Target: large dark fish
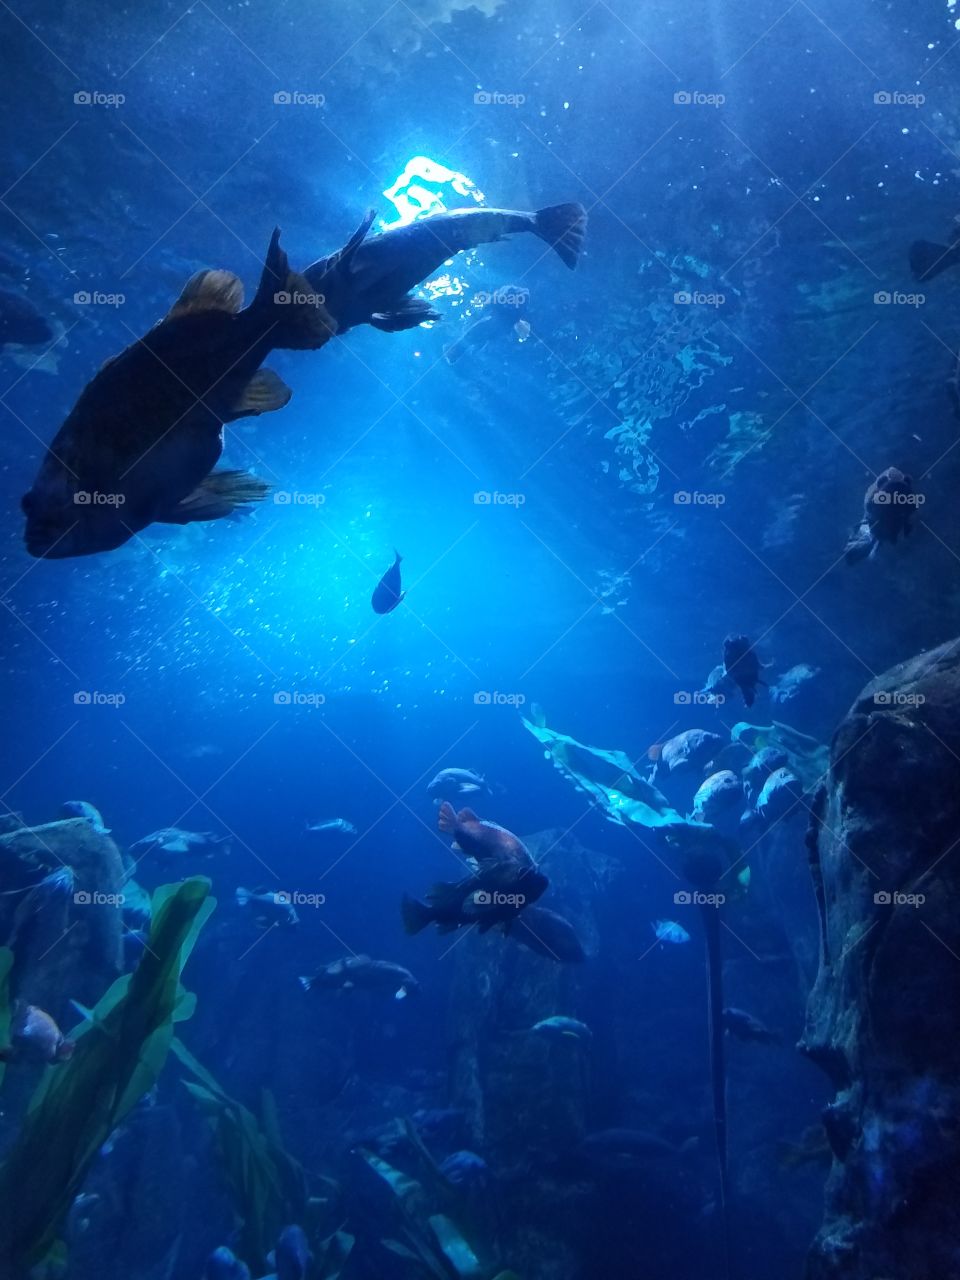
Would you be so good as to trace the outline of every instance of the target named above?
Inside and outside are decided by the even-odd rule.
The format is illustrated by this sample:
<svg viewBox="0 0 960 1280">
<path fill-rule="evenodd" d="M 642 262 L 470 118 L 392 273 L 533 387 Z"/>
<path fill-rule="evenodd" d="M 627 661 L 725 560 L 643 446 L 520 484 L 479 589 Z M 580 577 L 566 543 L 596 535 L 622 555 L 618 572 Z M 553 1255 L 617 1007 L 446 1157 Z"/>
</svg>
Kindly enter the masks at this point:
<svg viewBox="0 0 960 1280">
<path fill-rule="evenodd" d="M 181 524 L 222 518 L 265 496 L 268 486 L 244 472 L 213 470 L 222 453 L 224 424 L 284 407 L 292 394 L 277 375 L 260 367 L 274 349 L 318 349 L 332 337 L 336 325 L 301 275 L 292 272 L 275 230 L 257 292 L 250 306 L 242 309 L 243 287 L 232 272 L 206 269 L 193 276 L 166 317 L 139 340 L 105 364 L 84 390 L 49 448 L 30 491 L 22 498 L 27 551 L 37 557 L 60 558 L 112 550 L 153 522 Z"/>
<path fill-rule="evenodd" d="M 395 552 L 395 561 L 383 575 L 376 587 L 371 598 L 371 605 L 375 613 L 382 615 L 391 612 L 403 600 L 405 593 L 402 589 L 400 567 L 402 558 L 399 552 Z"/>
<path fill-rule="evenodd" d="M 749 638 L 743 635 L 730 635 L 723 642 L 723 663 L 725 674 L 737 685 L 747 706 L 752 706 L 755 700 L 758 685 L 767 685 L 761 675 L 762 665 Z"/>
<path fill-rule="evenodd" d="M 575 268 L 583 243 L 588 213 L 578 202 L 547 207 L 534 212 L 487 209 L 462 209 L 438 213 L 365 239 L 376 213 L 369 210 L 351 242 L 364 241 L 350 253 L 339 252 L 314 263 L 303 273 L 311 288 L 323 295 L 326 308 L 336 322 L 339 335 L 365 322 L 388 333 L 414 327 L 424 321 L 440 318 L 429 302 L 410 296 L 410 291 L 433 274 L 442 264 L 460 252 L 503 239 L 511 233 L 531 232 L 553 248 L 568 267 Z"/>
<path fill-rule="evenodd" d="M 531 906 L 519 917 L 510 934 L 516 941 L 545 958 L 562 963 L 579 963 L 586 960 L 586 953 L 571 924 L 556 912 L 539 906 Z"/>
<path fill-rule="evenodd" d="M 866 558 L 875 556 L 882 543 L 895 544 L 901 536 L 906 537 L 912 532 L 916 506 L 916 497 L 912 478 L 891 466 L 881 473 L 868 487 L 864 498 L 863 515 L 857 530 L 848 542 L 844 552 L 846 563 L 852 565 Z"/>
<path fill-rule="evenodd" d="M 34 345 L 51 341 L 54 335 L 50 325 L 29 299 L 17 293 L 4 289 L 0 289 L 0 349 L 10 344 Z"/>
</svg>

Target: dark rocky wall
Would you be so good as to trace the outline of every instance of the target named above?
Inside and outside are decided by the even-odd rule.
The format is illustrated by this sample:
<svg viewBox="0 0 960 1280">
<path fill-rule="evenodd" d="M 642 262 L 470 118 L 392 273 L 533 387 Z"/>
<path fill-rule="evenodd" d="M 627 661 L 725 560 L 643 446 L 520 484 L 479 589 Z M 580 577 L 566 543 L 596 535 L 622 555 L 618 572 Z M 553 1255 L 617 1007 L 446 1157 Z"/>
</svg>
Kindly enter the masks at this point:
<svg viewBox="0 0 960 1280">
<path fill-rule="evenodd" d="M 960 749 L 960 641 L 956 641 L 898 666 L 866 686 L 834 736 L 830 774 L 820 795 L 808 840 L 821 913 L 822 949 L 818 978 L 809 1003 L 803 1050 L 828 1072 L 837 1092 L 824 1117 L 835 1159 L 827 1188 L 825 1218 L 809 1258 L 808 1280 L 943 1280 L 960 1275 Z"/>
</svg>

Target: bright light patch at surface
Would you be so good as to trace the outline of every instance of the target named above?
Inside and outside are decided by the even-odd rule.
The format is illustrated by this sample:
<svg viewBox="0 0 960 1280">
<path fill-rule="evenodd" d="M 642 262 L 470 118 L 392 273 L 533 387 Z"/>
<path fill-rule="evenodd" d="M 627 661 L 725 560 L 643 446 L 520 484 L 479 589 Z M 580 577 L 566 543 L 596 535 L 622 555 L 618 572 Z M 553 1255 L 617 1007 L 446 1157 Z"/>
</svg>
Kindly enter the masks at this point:
<svg viewBox="0 0 960 1280">
<path fill-rule="evenodd" d="M 416 156 L 409 160 L 396 181 L 382 193 L 396 208 L 398 216 L 393 222 L 380 221 L 383 229 L 406 225 L 424 216 L 450 207 L 451 196 L 462 198 L 452 201 L 455 208 L 465 196 L 473 199 L 475 203 L 482 204 L 485 198 L 483 194 L 470 178 L 425 156 Z"/>
</svg>

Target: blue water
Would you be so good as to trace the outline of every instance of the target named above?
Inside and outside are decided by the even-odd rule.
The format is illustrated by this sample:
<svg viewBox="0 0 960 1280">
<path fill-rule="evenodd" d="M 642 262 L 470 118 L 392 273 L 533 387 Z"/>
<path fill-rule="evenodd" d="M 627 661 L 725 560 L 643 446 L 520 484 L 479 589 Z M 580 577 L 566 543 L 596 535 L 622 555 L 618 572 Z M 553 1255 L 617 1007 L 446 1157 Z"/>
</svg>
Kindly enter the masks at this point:
<svg viewBox="0 0 960 1280">
<path fill-rule="evenodd" d="M 5 711 L 0 803 L 32 825 L 54 820 L 69 797 L 96 805 L 121 851 L 162 826 L 231 836 L 231 852 L 135 867 L 143 887 L 208 875 L 219 903 L 184 976 L 199 1005 L 181 1037 L 230 1094 L 254 1109 L 271 1089 L 286 1145 L 314 1178 L 351 1186 L 351 1152 L 390 1120 L 424 1107 L 463 1106 L 487 1125 L 430 1152 L 477 1149 L 494 1187 L 454 1207 L 482 1256 L 481 1277 L 509 1269 L 525 1280 L 721 1276 L 702 944 L 656 947 L 651 921 L 674 918 L 676 879 L 644 838 L 611 823 L 553 767 L 521 718 L 541 706 L 551 727 L 649 767 L 658 746 L 683 729 L 781 720 L 823 743 L 871 675 L 956 633 L 954 423 L 943 384 L 956 361 L 950 285 L 939 280 L 922 305 L 875 302 L 878 291 L 911 291 L 905 248 L 916 235 L 944 238 L 955 208 L 953 16 L 942 3 L 821 13 L 807 5 L 556 3 L 284 3 L 2 8 L 6 189 L 0 203 L 0 286 L 26 295 L 54 328 L 54 342 L 0 350 L 3 422 L 0 701 Z M 362 326 L 318 352 L 277 351 L 269 361 L 295 392 L 285 410 L 227 428 L 225 464 L 255 471 L 274 492 L 250 518 L 179 529 L 157 524 L 116 552 L 54 562 L 27 557 L 18 506 L 54 433 L 97 368 L 161 318 L 191 273 L 207 265 L 237 271 L 251 297 L 274 225 L 297 268 L 342 244 L 371 205 L 385 227 L 403 215 L 385 194 L 417 156 L 466 176 L 488 207 L 527 209 L 578 199 L 590 210 L 586 249 L 576 273 L 529 235 L 479 247 L 438 272 L 439 324 L 391 335 Z M 777 1029 L 780 1047 L 729 1046 L 730 1184 L 735 1276 L 798 1275 L 819 1221 L 823 1165 L 785 1169 L 781 1147 L 818 1122 L 828 1083 L 794 1051 L 816 967 L 816 927 L 798 814 L 760 849 L 726 944 L 729 997 Z M 235 1243 L 235 1218 L 206 1125 L 169 1067 L 127 1133 L 161 1107 L 170 1132 L 95 1175 L 101 1203 L 73 1242 L 69 1277 L 199 1277 L 213 1248 Z M 580 925 L 590 959 L 557 971 L 508 939 L 404 934 L 399 899 L 459 874 L 425 785 L 442 766 L 475 767 L 495 785 L 478 812 L 523 837 L 554 830 L 549 905 Z M 889 464 L 912 472 L 926 497 L 914 543 L 854 572 L 840 562 L 870 479 Z M 789 704 L 703 706 L 696 698 L 730 631 L 749 634 L 775 677 L 800 662 L 819 670 Z M 296 977 L 351 952 L 408 965 L 423 985 L 419 999 L 304 997 Z M 509 284 L 529 291 L 530 337 L 511 334 L 451 366 L 443 350 L 477 318 L 476 294 Z M 640 1129 L 695 1152 L 658 1170 L 596 1171 L 578 1146 L 588 1132 Z M 555 1012 L 586 1019 L 595 1037 L 580 1063 L 510 1047 L 512 1034 Z M 324 895 L 293 931 L 261 931 L 234 899 L 237 886 Z M 108 1196 L 155 1161 L 188 1172 L 148 1231 L 142 1196 L 121 1209 Z M 398 550 L 407 596 L 392 614 L 374 615 L 369 596 Z M 436 1275 L 394 1252 L 343 1271 L 344 1278 Z M 474 977 L 478 984 L 476 1080 L 462 1063 Z M 356 836 L 308 836 L 306 821 L 341 816 Z M 443 208 L 475 204 L 448 181 L 431 185 Z M 53 1012 L 67 1030 L 77 1022 L 64 989 Z M 922 95 L 920 105 L 875 101 L 884 92 Z"/>
</svg>

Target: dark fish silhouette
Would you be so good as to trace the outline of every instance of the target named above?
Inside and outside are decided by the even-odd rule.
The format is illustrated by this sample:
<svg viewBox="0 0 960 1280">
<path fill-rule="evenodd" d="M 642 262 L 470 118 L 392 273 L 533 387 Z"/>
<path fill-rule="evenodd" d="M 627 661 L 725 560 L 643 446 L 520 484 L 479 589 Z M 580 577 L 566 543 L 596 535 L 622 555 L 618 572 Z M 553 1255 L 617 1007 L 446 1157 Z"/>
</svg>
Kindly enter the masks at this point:
<svg viewBox="0 0 960 1280">
<path fill-rule="evenodd" d="M 844 549 L 846 563 L 852 565 L 866 558 L 875 556 L 881 543 L 895 544 L 901 536 L 907 537 L 912 531 L 916 507 L 916 498 L 912 478 L 891 466 L 881 473 L 868 488 L 865 494 L 862 521 Z"/>
<path fill-rule="evenodd" d="M 747 706 L 753 706 L 758 685 L 767 685 L 761 674 L 762 666 L 749 638 L 743 635 L 726 637 L 723 647 L 723 663 L 725 674 L 737 685 Z"/>
<path fill-rule="evenodd" d="M 405 593 L 402 589 L 400 565 L 403 559 L 399 553 L 395 551 L 395 560 L 392 566 L 384 573 L 372 595 L 371 604 L 375 613 L 383 615 L 390 612 L 397 607 L 404 597 Z"/>
<path fill-rule="evenodd" d="M 388 333 L 408 329 L 426 321 L 441 318 L 428 301 L 410 296 L 410 291 L 433 274 L 444 262 L 459 253 L 517 232 L 531 232 L 552 247 L 568 267 L 575 268 L 583 243 L 588 213 L 580 203 L 567 203 L 532 212 L 489 209 L 462 209 L 438 213 L 365 239 L 376 213 L 370 209 L 348 246 L 349 252 L 341 251 L 315 262 L 303 273 L 311 288 L 323 295 L 326 308 L 334 318 L 340 334 L 360 324 L 369 324 Z"/>
<path fill-rule="evenodd" d="M 495 291 L 483 307 L 479 315 L 443 353 L 447 363 L 454 364 L 467 354 L 479 352 L 491 342 L 504 341 L 512 336 L 523 341 L 529 336 L 531 326 L 527 317 L 529 294 L 527 290 L 513 285 L 507 285 Z"/>
<path fill-rule="evenodd" d="M 911 271 L 917 280 L 923 282 L 927 281 L 960 262 L 960 227 L 956 227 L 953 232 L 947 245 L 921 240 L 913 242 L 910 247 L 909 256 Z"/>
<path fill-rule="evenodd" d="M 105 363 L 85 389 L 49 447 L 30 491 L 22 499 L 27 550 L 36 557 L 62 558 L 115 549 L 154 521 L 179 524 L 222 518 L 265 496 L 268 486 L 244 472 L 213 470 L 223 451 L 223 424 L 284 407 L 292 394 L 277 375 L 260 367 L 272 350 L 320 348 L 332 337 L 336 325 L 302 277 L 291 270 L 275 229 L 257 292 L 250 306 L 242 308 L 243 286 L 235 274 L 209 269 L 193 276 L 167 315 L 142 338 Z"/>
</svg>

